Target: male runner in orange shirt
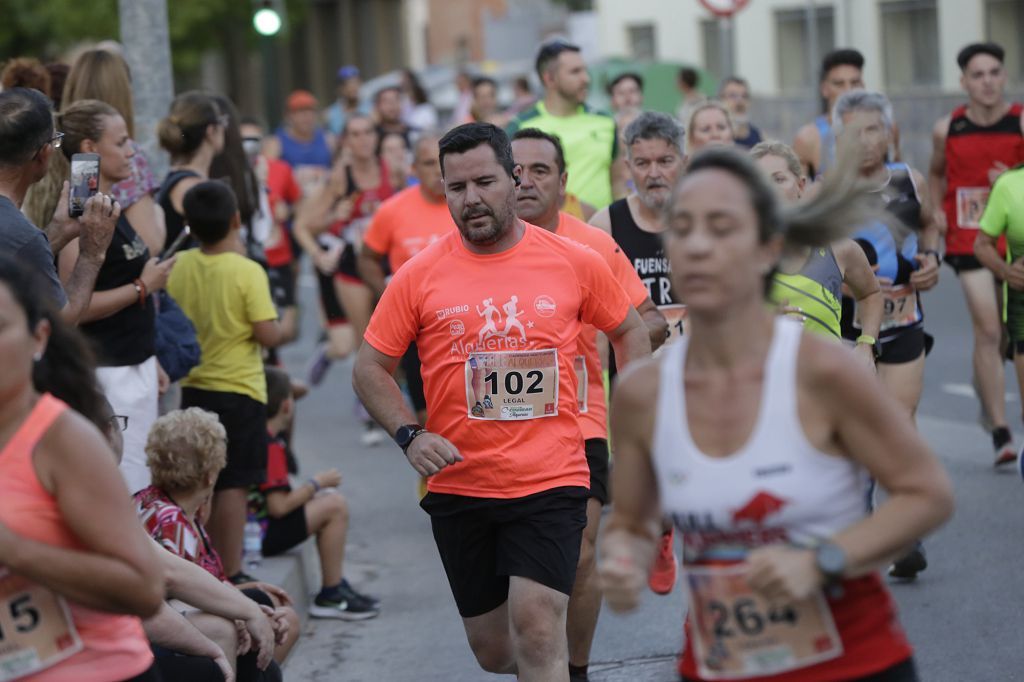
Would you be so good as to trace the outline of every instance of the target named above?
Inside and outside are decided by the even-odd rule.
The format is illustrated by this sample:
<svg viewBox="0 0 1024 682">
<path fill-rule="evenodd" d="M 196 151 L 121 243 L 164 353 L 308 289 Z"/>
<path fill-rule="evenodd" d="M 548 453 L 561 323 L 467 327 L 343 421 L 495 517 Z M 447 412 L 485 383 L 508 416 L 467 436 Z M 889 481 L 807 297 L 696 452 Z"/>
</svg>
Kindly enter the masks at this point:
<svg viewBox="0 0 1024 682">
<path fill-rule="evenodd" d="M 596 540 L 603 506 L 609 502 L 609 450 L 607 438 L 607 408 L 603 377 L 603 369 L 597 346 L 597 329 L 586 324 L 580 336 L 580 354 L 576 366 L 581 394 L 580 421 L 590 473 L 590 494 L 587 505 L 587 525 L 584 531 L 573 591 L 568 605 L 567 628 L 569 651 L 570 682 L 586 682 L 591 647 L 601 605 L 601 595 L 595 569 Z M 604 259 L 648 327 L 653 349 L 659 347 L 666 339 L 668 328 L 664 317 L 658 310 L 634 267 L 610 235 L 559 210 L 564 200 L 567 176 L 562 146 L 558 138 L 535 128 L 523 128 L 512 135 L 513 160 L 521 169 L 517 208 L 518 217 L 544 229 L 592 248 Z"/>
<path fill-rule="evenodd" d="M 375 311 L 354 368 L 354 387 L 369 411 L 395 438 L 415 470 L 431 478 L 421 506 L 430 514 L 435 539 L 472 649 L 484 671 L 518 674 L 524 680 L 563 679 L 567 671 L 566 610 L 574 579 L 586 515 L 589 475 L 579 423 L 574 360 L 583 323 L 590 323 L 605 332 L 624 363 L 650 355 L 648 331 L 604 261 L 593 251 L 515 218 L 516 183 L 510 143 L 504 132 L 489 123 L 471 123 L 453 129 L 439 142 L 448 206 L 458 227 L 405 264 L 393 277 Z M 415 340 L 423 363 L 429 431 L 415 423 L 392 376 L 400 355 Z"/>
<path fill-rule="evenodd" d="M 438 137 L 428 134 L 418 139 L 414 147 L 413 169 L 419 181 L 418 185 L 407 188 L 385 201 L 377 210 L 363 239 L 363 244 L 358 263 L 359 274 L 379 299 L 387 285 L 383 260 L 386 255 L 391 272 L 396 272 L 404 263 L 442 236 L 457 229 L 446 204 L 439 162 Z M 420 368 L 420 358 L 415 344 L 410 344 L 400 363 L 405 377 L 410 398 L 420 424 L 426 421 L 426 405 Z"/>
</svg>

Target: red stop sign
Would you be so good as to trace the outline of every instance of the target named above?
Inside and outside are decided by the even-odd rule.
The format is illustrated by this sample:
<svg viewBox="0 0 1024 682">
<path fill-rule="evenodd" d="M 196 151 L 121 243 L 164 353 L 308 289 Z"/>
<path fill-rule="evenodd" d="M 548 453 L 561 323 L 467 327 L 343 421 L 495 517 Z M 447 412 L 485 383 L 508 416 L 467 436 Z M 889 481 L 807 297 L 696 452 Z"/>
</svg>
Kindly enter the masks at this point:
<svg viewBox="0 0 1024 682">
<path fill-rule="evenodd" d="M 738 12 L 748 4 L 750 0 L 699 0 L 700 4 L 715 15 L 721 17 L 730 17 Z"/>
</svg>

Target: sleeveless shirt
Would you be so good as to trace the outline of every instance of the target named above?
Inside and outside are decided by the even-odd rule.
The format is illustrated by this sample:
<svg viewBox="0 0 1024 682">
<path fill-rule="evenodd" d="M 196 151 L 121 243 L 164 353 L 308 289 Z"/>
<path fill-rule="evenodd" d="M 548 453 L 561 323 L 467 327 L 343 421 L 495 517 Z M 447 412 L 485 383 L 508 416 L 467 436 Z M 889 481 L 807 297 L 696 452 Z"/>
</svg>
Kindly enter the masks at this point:
<svg viewBox="0 0 1024 682">
<path fill-rule="evenodd" d="M 868 513 L 865 496 L 868 480 L 866 471 L 850 459 L 821 452 L 808 441 L 799 419 L 797 373 L 802 332 L 798 323 L 777 317 L 766 363 L 759 412 L 749 439 L 735 452 L 722 458 L 705 455 L 693 441 L 686 411 L 685 366 L 689 338 L 667 348 L 660 361 L 660 378 L 651 456 L 659 490 L 662 512 L 670 516 L 682 533 L 684 570 L 740 564 L 751 549 L 776 543 L 811 547 L 863 519 Z M 886 669 L 908 658 L 912 652 L 896 619 L 894 603 L 877 572 L 866 576 L 842 581 L 842 596 L 826 596 L 827 606 L 843 645 L 840 656 L 770 678 L 798 682 L 858 678 Z M 679 670 L 687 678 L 702 679 L 694 655 L 692 611 L 688 615 L 686 644 Z"/>
</svg>

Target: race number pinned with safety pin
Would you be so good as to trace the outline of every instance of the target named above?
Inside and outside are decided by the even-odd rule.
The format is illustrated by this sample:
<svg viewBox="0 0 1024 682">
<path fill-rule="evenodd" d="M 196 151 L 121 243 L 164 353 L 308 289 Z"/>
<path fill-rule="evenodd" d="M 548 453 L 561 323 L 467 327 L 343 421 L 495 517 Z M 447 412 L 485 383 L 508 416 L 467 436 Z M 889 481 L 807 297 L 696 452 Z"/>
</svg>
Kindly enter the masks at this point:
<svg viewBox="0 0 1024 682">
<path fill-rule="evenodd" d="M 557 412 L 559 379 L 557 350 L 552 349 L 533 351 L 481 352 L 470 353 L 465 368 L 468 415 L 470 419 L 513 421 L 555 416 Z"/>
<path fill-rule="evenodd" d="M 984 212 L 991 189 L 987 187 L 961 187 L 957 189 L 956 198 L 957 220 L 958 227 L 962 229 L 981 229 L 980 221 Z"/>
<path fill-rule="evenodd" d="M 687 566 L 685 570 L 691 607 L 690 622 L 696 661 L 702 678 L 712 680 L 770 676 L 809 666 L 840 656 L 844 650 L 830 610 L 821 591 L 805 599 L 783 604 L 771 604 L 748 586 L 746 565 L 739 564 L 724 566 Z"/>
<path fill-rule="evenodd" d="M 0 567 L 0 682 L 9 682 L 46 669 L 81 650 L 82 644 L 65 601 L 50 590 L 37 585 Z"/>
</svg>

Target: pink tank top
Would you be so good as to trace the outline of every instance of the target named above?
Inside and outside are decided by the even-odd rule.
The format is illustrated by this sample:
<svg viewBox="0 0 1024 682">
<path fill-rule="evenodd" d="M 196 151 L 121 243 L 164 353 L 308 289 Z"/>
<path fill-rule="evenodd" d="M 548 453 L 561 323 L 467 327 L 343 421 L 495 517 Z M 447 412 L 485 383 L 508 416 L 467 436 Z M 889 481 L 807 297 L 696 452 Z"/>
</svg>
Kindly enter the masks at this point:
<svg viewBox="0 0 1024 682">
<path fill-rule="evenodd" d="M 109 614 L 85 608 L 64 600 L 49 590 L 7 572 L 0 557 L 0 626 L 4 626 L 7 643 L 0 639 L 0 680 L 16 679 L 20 682 L 104 682 L 133 678 L 152 666 L 153 657 L 139 618 Z M 36 445 L 54 422 L 68 408 L 64 403 L 48 394 L 44 394 L 10 440 L 0 449 L 0 521 L 18 535 L 64 548 L 84 549 L 65 523 L 55 498 L 43 488 L 36 475 L 32 458 Z M 2 644 L 10 644 L 16 633 L 15 652 L 11 655 Z M 15 664 L 20 665 L 27 677 L 13 672 Z"/>
</svg>

